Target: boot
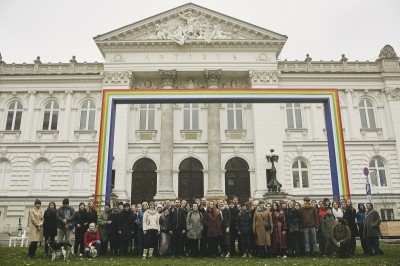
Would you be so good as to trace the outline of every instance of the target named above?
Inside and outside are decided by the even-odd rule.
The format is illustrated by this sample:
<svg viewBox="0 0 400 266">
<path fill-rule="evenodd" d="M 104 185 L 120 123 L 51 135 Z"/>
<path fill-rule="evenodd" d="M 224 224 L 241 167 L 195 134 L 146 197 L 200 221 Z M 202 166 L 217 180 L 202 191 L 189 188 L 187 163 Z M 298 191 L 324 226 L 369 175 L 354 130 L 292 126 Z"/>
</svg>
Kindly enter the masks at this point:
<svg viewBox="0 0 400 266">
<path fill-rule="evenodd" d="M 152 248 L 150 248 L 149 251 L 149 256 L 147 257 L 152 258 L 153 258 L 153 253 L 154 249 Z"/>
<path fill-rule="evenodd" d="M 142 259 L 146 259 L 147 255 L 148 249 L 144 249 L 143 252 L 143 254 Z"/>
</svg>

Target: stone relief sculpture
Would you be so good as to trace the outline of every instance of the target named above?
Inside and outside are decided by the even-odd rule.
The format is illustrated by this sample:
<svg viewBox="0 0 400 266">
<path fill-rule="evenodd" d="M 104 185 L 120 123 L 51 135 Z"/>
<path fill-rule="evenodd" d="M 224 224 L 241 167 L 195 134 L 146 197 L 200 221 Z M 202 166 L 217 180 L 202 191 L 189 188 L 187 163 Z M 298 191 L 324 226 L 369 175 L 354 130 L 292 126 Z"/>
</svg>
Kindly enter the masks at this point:
<svg viewBox="0 0 400 266">
<path fill-rule="evenodd" d="M 398 59 L 397 55 L 393 47 L 389 45 L 386 45 L 380 50 L 379 59 Z"/>
<path fill-rule="evenodd" d="M 203 11 L 198 15 L 196 15 L 190 10 L 183 13 L 178 11 L 178 18 L 164 23 L 157 23 L 154 27 L 154 32 L 144 37 L 147 39 L 154 39 L 171 40 L 183 46 L 186 40 L 205 40 L 208 44 L 212 40 L 237 39 L 237 31 L 230 32 L 223 28 L 223 26 L 218 22 L 212 23 L 205 17 Z"/>
</svg>

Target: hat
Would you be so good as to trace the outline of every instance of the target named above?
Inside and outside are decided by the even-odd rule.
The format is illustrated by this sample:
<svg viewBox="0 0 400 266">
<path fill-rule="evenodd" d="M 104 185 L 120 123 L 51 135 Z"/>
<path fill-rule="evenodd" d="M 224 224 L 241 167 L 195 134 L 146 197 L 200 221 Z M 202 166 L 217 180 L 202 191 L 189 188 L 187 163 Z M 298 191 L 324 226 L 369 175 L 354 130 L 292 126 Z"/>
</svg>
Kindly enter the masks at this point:
<svg viewBox="0 0 400 266">
<path fill-rule="evenodd" d="M 157 207 L 157 209 L 160 208 L 162 209 L 164 207 L 160 204 L 158 204 Z"/>
<path fill-rule="evenodd" d="M 68 205 L 69 204 L 69 200 L 70 199 L 67 198 L 63 199 L 62 204 L 64 205 Z"/>
<path fill-rule="evenodd" d="M 34 203 L 34 205 L 38 204 L 41 205 L 41 201 L 38 199 L 36 199 Z"/>
<path fill-rule="evenodd" d="M 310 201 L 311 200 L 310 197 L 306 196 L 306 198 L 305 196 L 303 200 L 306 201 Z"/>
</svg>

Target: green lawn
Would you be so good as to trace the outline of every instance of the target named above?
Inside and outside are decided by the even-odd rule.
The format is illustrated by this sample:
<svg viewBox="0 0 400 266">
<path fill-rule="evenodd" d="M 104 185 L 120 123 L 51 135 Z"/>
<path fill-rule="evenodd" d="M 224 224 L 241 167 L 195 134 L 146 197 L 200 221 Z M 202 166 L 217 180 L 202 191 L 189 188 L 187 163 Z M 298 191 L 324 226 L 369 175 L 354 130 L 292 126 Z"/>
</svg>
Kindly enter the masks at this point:
<svg viewBox="0 0 400 266">
<path fill-rule="evenodd" d="M 108 265 L 112 266 L 117 265 L 188 265 L 205 265 L 209 266 L 216 265 L 268 265 L 333 265 L 337 266 L 348 265 L 362 265 L 366 266 L 375 265 L 384 265 L 389 266 L 396 265 L 400 265 L 400 245 L 396 244 L 382 244 L 381 247 L 385 254 L 382 256 L 372 257 L 359 254 L 353 257 L 345 259 L 333 258 L 325 258 L 321 257 L 313 258 L 262 259 L 252 258 L 250 259 L 238 258 L 226 260 L 227 259 L 211 259 L 207 258 L 197 259 L 193 259 L 189 258 L 181 259 L 157 258 L 144 260 L 138 257 L 126 257 L 112 258 L 107 256 L 94 259 L 71 257 L 67 265 Z M 27 248 L 15 247 L 0 247 L 0 266 L 13 265 L 65 265 L 60 258 L 53 262 L 43 256 L 43 247 L 38 247 L 37 258 L 30 260 L 27 259 Z M 358 246 L 358 252 L 361 252 L 361 248 Z"/>
</svg>

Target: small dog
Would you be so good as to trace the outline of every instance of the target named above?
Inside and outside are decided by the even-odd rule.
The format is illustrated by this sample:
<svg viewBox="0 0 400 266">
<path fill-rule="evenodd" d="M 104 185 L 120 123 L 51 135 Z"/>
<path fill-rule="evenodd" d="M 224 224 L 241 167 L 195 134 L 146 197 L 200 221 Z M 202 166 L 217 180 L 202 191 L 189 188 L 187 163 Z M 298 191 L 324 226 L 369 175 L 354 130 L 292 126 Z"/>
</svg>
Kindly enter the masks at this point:
<svg viewBox="0 0 400 266">
<path fill-rule="evenodd" d="M 72 245 L 69 243 L 62 242 L 58 243 L 55 241 L 50 241 L 49 239 L 48 244 L 50 248 L 51 258 L 52 258 L 51 261 L 55 260 L 57 258 L 62 254 L 64 261 L 68 260 L 72 250 Z"/>
</svg>

